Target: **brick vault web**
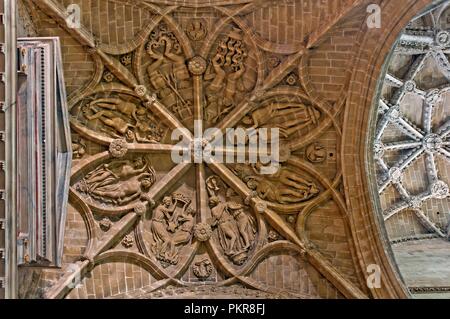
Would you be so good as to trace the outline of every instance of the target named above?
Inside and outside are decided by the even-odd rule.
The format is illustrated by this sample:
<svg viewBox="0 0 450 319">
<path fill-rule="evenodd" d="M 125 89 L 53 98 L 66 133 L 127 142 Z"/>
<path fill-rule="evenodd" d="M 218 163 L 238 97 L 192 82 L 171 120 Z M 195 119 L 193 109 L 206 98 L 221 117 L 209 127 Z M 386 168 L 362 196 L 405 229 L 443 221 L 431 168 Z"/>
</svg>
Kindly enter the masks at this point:
<svg viewBox="0 0 450 319">
<path fill-rule="evenodd" d="M 448 178 L 448 166 L 450 159 L 450 128 L 448 96 L 450 92 L 450 64 L 448 57 L 450 50 L 450 33 L 447 23 L 444 19 L 447 6 L 438 8 L 425 16 L 412 21 L 405 30 L 395 48 L 385 77 L 378 109 L 378 120 L 373 151 L 377 165 L 378 190 L 383 203 L 383 217 L 386 222 L 406 211 L 412 211 L 417 220 L 432 236 L 447 237 L 448 216 L 441 216 L 430 213 L 429 208 L 438 202 L 448 204 L 449 191 Z"/>
</svg>

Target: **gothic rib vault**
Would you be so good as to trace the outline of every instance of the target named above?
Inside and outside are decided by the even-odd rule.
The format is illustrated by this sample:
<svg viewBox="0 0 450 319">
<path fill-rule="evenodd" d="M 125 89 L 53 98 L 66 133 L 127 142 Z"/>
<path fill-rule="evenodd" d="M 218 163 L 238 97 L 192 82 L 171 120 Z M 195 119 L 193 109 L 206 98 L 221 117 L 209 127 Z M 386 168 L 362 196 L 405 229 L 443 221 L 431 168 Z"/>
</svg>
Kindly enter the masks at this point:
<svg viewBox="0 0 450 319">
<path fill-rule="evenodd" d="M 385 199 L 384 219 L 388 220 L 406 209 L 412 209 L 427 230 L 443 238 L 447 238 L 446 222 L 441 223 L 441 227 L 437 226 L 437 221 L 425 215 L 421 208 L 427 200 L 446 200 L 449 195 L 447 168 L 450 157 L 448 137 L 450 133 L 450 123 L 448 119 L 448 100 L 450 73 L 450 64 L 446 55 L 450 46 L 450 32 L 441 28 L 448 23 L 444 21 L 447 5 L 442 9 L 441 7 L 428 14 L 433 17 L 434 25 L 428 26 L 416 21 L 412 22 L 401 37 L 393 55 L 391 64 L 385 79 L 385 83 L 379 109 L 379 119 L 375 139 L 375 157 L 379 167 L 379 192 L 381 196 L 389 197 L 387 188 L 392 184 L 402 200 Z M 412 167 L 423 158 L 424 168 L 413 167 L 417 173 L 425 172 L 426 178 L 426 188 L 419 194 L 409 191 L 406 184 L 417 188 L 417 184 L 410 180 L 412 175 L 405 176 L 408 168 Z M 391 72 L 404 74 L 401 79 Z M 387 161 L 396 163 L 389 167 Z M 443 207 L 445 212 L 449 207 Z"/>
<path fill-rule="evenodd" d="M 448 291 L 448 272 L 439 269 L 445 269 L 446 256 L 449 246 L 449 173 L 450 151 L 448 137 L 450 132 L 449 111 L 450 76 L 448 56 L 450 45 L 449 3 L 445 3 L 424 15 L 419 16 L 410 23 L 402 34 L 387 65 L 387 71 L 382 88 L 374 145 L 374 155 L 377 167 L 378 189 L 389 239 L 393 244 L 399 266 L 410 289 L 419 293 Z M 440 272 L 439 276 L 430 274 Z"/>
<path fill-rule="evenodd" d="M 74 156 L 64 254 L 63 270 L 23 271 L 23 285 L 30 278 L 30 285 L 23 288 L 23 296 L 54 298 L 136 298 L 203 295 L 312 298 L 406 297 L 407 293 L 383 244 L 383 233 L 370 203 L 367 180 L 361 183 L 358 176 L 366 176 L 360 150 L 365 148 L 364 137 L 368 134 L 372 92 L 355 93 L 371 81 L 360 81 L 364 68 L 373 67 L 366 75 L 377 79 L 386 55 L 400 31 L 410 19 L 427 5 L 428 1 L 406 1 L 394 11 L 404 13 L 394 17 L 391 4 L 382 4 L 385 22 L 381 30 L 366 29 L 367 1 L 337 1 L 321 6 L 317 1 L 219 1 L 179 3 L 175 1 L 138 1 L 134 3 L 116 0 L 86 1 L 22 0 L 30 7 L 34 30 L 41 36 L 60 36 L 69 98 Z M 212 163 L 174 164 L 169 157 L 175 143 L 169 136 L 174 128 L 187 128 L 186 138 L 192 140 L 195 120 L 201 121 L 204 128 L 279 127 L 282 134 L 282 167 L 277 176 L 261 176 L 253 165 Z M 399 117 L 398 122 L 413 138 L 401 148 L 416 146 L 430 155 L 446 152 L 445 128 L 431 131 L 428 121 L 422 133 Z M 78 3 L 82 10 L 81 29 L 67 28 L 65 9 L 70 3 Z M 370 290 L 366 285 L 367 267 L 377 263 L 383 271 L 382 288 Z M 392 85 L 409 88 L 408 82 L 389 75 Z M 377 150 L 391 147 L 380 140 Z M 357 113 L 356 104 L 368 106 Z M 392 169 L 386 184 L 396 173 Z M 434 180 L 431 190 L 439 188 Z"/>
</svg>

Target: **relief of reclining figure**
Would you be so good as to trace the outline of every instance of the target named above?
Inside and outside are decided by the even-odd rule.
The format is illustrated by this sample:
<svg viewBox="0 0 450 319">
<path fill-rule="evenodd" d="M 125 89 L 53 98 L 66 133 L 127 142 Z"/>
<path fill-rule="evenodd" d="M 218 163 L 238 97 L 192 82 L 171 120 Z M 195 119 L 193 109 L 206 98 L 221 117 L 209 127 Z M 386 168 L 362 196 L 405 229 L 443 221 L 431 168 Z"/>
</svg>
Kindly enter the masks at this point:
<svg viewBox="0 0 450 319">
<path fill-rule="evenodd" d="M 277 173 L 269 175 L 264 175 L 260 174 L 261 163 L 256 164 L 252 165 L 237 164 L 233 169 L 236 175 L 240 177 L 247 185 L 250 189 L 255 190 L 258 196 L 262 199 L 283 204 L 289 204 L 303 202 L 315 196 L 321 192 L 314 182 L 308 180 L 300 176 L 296 173 L 284 167 L 280 168 Z"/>
<path fill-rule="evenodd" d="M 138 108 L 137 105 L 131 102 L 125 101 L 119 98 L 100 98 L 90 103 L 90 106 L 98 106 L 99 108 L 113 111 L 117 111 L 128 117 L 132 117 L 134 120 L 138 121 L 136 114 Z"/>
<path fill-rule="evenodd" d="M 113 131 L 106 130 L 112 135 L 117 138 L 125 137 L 129 141 L 135 141 L 143 143 L 156 143 L 160 142 L 166 132 L 157 122 L 153 116 L 143 107 L 141 107 L 131 102 L 125 101 L 119 98 L 99 98 L 85 105 L 82 109 L 85 118 L 90 121 L 98 119 L 105 125 L 113 129 Z M 127 120 L 121 117 L 118 113 L 129 119 Z M 134 124 L 130 123 L 131 120 Z"/>
<path fill-rule="evenodd" d="M 318 120 L 320 117 L 320 112 L 313 107 L 298 103 L 284 102 L 273 102 L 268 105 L 257 109 L 243 119 L 243 124 L 250 125 L 254 129 L 263 127 L 268 128 L 280 128 L 280 134 L 286 138 L 298 131 L 312 124 L 317 124 Z"/>
<path fill-rule="evenodd" d="M 77 190 L 87 194 L 98 200 L 110 203 L 122 205 L 126 204 L 139 197 L 142 191 L 147 190 L 155 181 L 155 170 L 149 165 L 149 161 L 145 158 L 141 157 L 137 157 L 134 161 L 129 160 L 115 161 L 108 164 L 102 164 L 85 176 L 77 185 Z"/>
<path fill-rule="evenodd" d="M 94 103 L 89 103 L 82 108 L 82 111 L 85 118 L 90 121 L 98 119 L 105 125 L 114 129 L 119 135 L 115 134 L 116 137 L 127 135 L 135 126 L 131 124 L 119 116 L 111 110 L 107 110 L 103 109 L 99 106 Z M 89 111 L 93 112 L 93 114 L 89 116 Z"/>
<path fill-rule="evenodd" d="M 90 193 L 92 197 L 96 198 L 104 202 L 115 204 L 121 206 L 125 205 L 139 198 L 142 193 L 148 191 L 154 182 L 154 178 L 153 174 L 149 173 L 144 173 L 136 177 L 134 177 L 127 181 L 118 184 L 102 186 L 97 188 Z"/>
</svg>

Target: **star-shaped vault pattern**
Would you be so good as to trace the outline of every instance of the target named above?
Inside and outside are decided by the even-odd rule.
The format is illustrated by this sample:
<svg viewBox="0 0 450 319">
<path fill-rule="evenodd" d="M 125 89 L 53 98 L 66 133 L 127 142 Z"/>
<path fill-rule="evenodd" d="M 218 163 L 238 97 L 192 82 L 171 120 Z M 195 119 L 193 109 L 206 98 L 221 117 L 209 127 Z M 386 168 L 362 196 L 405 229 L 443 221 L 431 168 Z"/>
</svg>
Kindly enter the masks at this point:
<svg viewBox="0 0 450 319">
<path fill-rule="evenodd" d="M 379 103 L 377 128 L 375 133 L 374 154 L 378 169 L 378 193 L 383 197 L 392 185 L 400 197 L 386 206 L 383 214 L 386 221 L 406 210 L 412 210 L 419 221 L 429 232 L 441 237 L 447 237 L 446 225 L 438 225 L 438 221 L 429 216 L 424 210 L 426 202 L 432 200 L 445 200 L 449 195 L 447 169 L 450 159 L 450 121 L 448 117 L 441 118 L 442 111 L 438 113 L 438 109 L 448 111 L 448 95 L 450 91 L 450 63 L 447 56 L 450 51 L 450 32 L 440 27 L 440 15 L 444 10 L 428 13 L 429 21 L 435 22 L 431 25 L 418 27 L 414 22 L 409 25 L 401 36 L 397 45 L 384 80 L 382 96 Z M 406 177 L 407 171 L 413 169 L 420 180 L 424 175 L 426 188 L 419 192 L 411 189 L 411 177 Z M 424 80 L 424 75 L 430 68 L 434 71 L 433 80 Z M 407 65 L 402 71 L 395 70 L 401 77 L 394 75 L 395 65 Z M 442 160 L 441 172 L 438 167 L 438 160 Z M 391 133 L 395 130 L 397 137 L 393 138 Z M 417 112 L 420 112 L 420 120 L 417 121 Z M 396 154 L 395 159 L 392 159 L 392 154 Z M 403 63 L 398 61 L 408 61 Z"/>
</svg>

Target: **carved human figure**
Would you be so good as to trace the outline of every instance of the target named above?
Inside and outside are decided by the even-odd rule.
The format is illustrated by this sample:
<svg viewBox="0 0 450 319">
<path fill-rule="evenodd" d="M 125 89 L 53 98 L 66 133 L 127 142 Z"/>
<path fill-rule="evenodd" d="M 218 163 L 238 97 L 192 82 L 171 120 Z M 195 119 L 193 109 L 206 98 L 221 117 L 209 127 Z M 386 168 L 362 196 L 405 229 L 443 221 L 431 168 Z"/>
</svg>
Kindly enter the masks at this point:
<svg viewBox="0 0 450 319">
<path fill-rule="evenodd" d="M 209 205 L 211 209 L 212 220 L 211 225 L 213 227 L 217 227 L 219 240 L 220 244 L 224 251 L 225 255 L 233 255 L 238 252 L 237 243 L 239 232 L 234 219 L 229 212 L 226 204 L 222 203 L 218 197 L 214 196 L 209 199 Z"/>
<path fill-rule="evenodd" d="M 195 210 L 189 207 L 187 210 L 177 217 L 177 223 L 179 226 L 172 239 L 172 242 L 176 245 L 185 243 L 189 241 L 191 237 L 193 228 L 195 223 Z"/>
<path fill-rule="evenodd" d="M 165 266 L 178 264 L 179 259 L 179 252 L 180 246 L 188 244 L 191 240 L 195 221 L 195 212 L 190 205 L 191 200 L 183 194 L 175 193 L 170 196 L 164 197 L 161 204 L 155 208 L 151 221 L 151 227 L 152 239 L 151 250 L 155 257 Z"/>
<path fill-rule="evenodd" d="M 298 103 L 282 102 L 273 102 L 265 106 L 257 109 L 243 119 L 243 123 L 247 125 L 251 125 L 254 129 L 263 127 L 270 128 L 278 127 L 282 136 L 287 138 L 294 133 L 312 124 L 316 124 L 320 116 L 320 112 L 313 107 Z"/>
<path fill-rule="evenodd" d="M 167 80 L 163 73 L 159 70 L 165 61 L 164 55 L 154 51 L 151 45 L 147 45 L 147 52 L 150 57 L 155 61 L 147 67 L 147 71 L 151 84 L 158 94 L 159 98 L 169 105 L 172 105 L 176 103 L 176 98 L 175 94 L 168 85 Z"/>
<path fill-rule="evenodd" d="M 169 252 L 168 254 L 169 258 L 173 260 L 178 261 L 178 255 L 177 246 L 186 244 L 190 241 L 192 237 L 192 233 L 195 223 L 195 210 L 189 207 L 189 208 L 185 210 L 182 214 L 177 217 L 176 223 L 177 227 L 169 242 L 168 248 Z"/>
<path fill-rule="evenodd" d="M 157 206 L 153 211 L 153 215 L 151 221 L 151 230 L 153 238 L 152 251 L 156 258 L 163 261 L 169 261 L 169 247 L 171 239 L 171 236 L 168 230 L 168 220 L 170 220 L 172 216 L 171 216 L 175 210 L 176 204 L 171 196 L 167 196 L 163 198 L 162 203 Z"/>
<path fill-rule="evenodd" d="M 216 123 L 222 116 L 230 111 L 236 105 L 235 96 L 239 87 L 238 82 L 243 76 L 246 70 L 244 65 L 244 61 L 247 56 L 247 51 L 243 42 L 243 38 L 239 29 L 234 28 L 228 35 L 228 36 L 220 41 L 215 55 L 211 60 L 209 71 L 205 75 L 205 80 L 211 82 L 206 89 L 206 97 L 207 103 L 205 111 L 205 118 L 210 123 Z"/>
<path fill-rule="evenodd" d="M 277 202 L 281 204 L 288 204 L 301 202 L 309 199 L 317 195 L 320 191 L 316 185 L 316 184 L 300 176 L 296 173 L 282 166 L 275 174 L 269 175 L 263 175 L 260 173 L 262 165 L 261 163 L 256 163 L 258 164 L 250 165 L 238 164 L 234 166 L 233 170 L 247 185 L 250 189 L 255 190 L 260 198 L 266 200 L 273 202 Z"/>
<path fill-rule="evenodd" d="M 90 193 L 95 197 L 100 197 L 104 201 L 110 201 L 114 204 L 120 205 L 124 205 L 129 203 L 139 198 L 142 193 L 149 190 L 149 188 L 153 185 L 154 179 L 152 175 L 148 173 L 145 173 L 137 177 L 119 184 L 109 185 L 98 187 Z"/>
<path fill-rule="evenodd" d="M 134 126 L 120 117 L 112 111 L 99 108 L 95 104 L 89 103 L 83 107 L 82 111 L 86 119 L 90 121 L 98 119 L 104 124 L 112 128 L 121 135 L 119 137 L 127 134 L 127 130 L 128 131 L 134 128 Z M 89 111 L 93 111 L 93 115 L 89 115 Z M 117 136 L 117 134 L 114 135 Z"/>
<path fill-rule="evenodd" d="M 301 177 L 297 174 L 285 168 L 281 168 L 277 173 L 270 175 L 270 178 L 278 180 L 283 184 L 287 186 L 290 186 L 296 190 L 307 192 L 310 194 L 317 194 L 319 191 L 316 185 L 312 182 L 305 179 Z"/>
<path fill-rule="evenodd" d="M 140 174 L 145 172 L 149 167 L 149 162 L 140 156 L 133 160 L 134 161 L 128 160 L 114 161 L 108 164 L 108 163 L 103 164 L 98 167 L 93 171 L 87 174 L 83 180 L 85 185 L 87 186 L 87 191 L 94 191 L 96 188 L 116 183 L 121 180 L 125 180 L 126 179 Z"/>
<path fill-rule="evenodd" d="M 262 180 L 253 184 L 254 188 L 260 198 L 266 200 L 273 202 L 277 202 L 283 204 L 288 204 L 301 202 L 306 200 L 313 196 L 312 194 L 305 191 L 299 191 L 292 189 L 288 187 L 284 187 L 272 182 L 266 180 Z M 249 185 L 253 185 L 251 181 Z"/>
<path fill-rule="evenodd" d="M 310 145 L 309 145 L 306 150 L 306 156 L 309 161 L 313 163 L 320 163 L 325 161 L 327 157 L 327 152 L 324 146 L 318 143 L 314 143 Z"/>
<path fill-rule="evenodd" d="M 151 122 L 138 120 L 136 127 L 136 141 L 140 142 L 149 143 L 159 143 L 161 140 L 164 134 L 164 129 Z"/>
<path fill-rule="evenodd" d="M 277 173 L 271 175 L 267 175 L 267 178 L 271 181 L 279 181 L 281 187 L 276 187 L 279 191 L 277 195 L 279 203 L 285 203 L 303 201 L 308 199 L 316 195 L 320 192 L 316 185 L 312 182 L 303 178 L 296 173 L 282 166 Z M 254 167 L 255 173 L 259 172 L 261 168 L 261 164 L 257 163 Z"/>
<path fill-rule="evenodd" d="M 211 176 L 207 178 L 205 182 L 206 182 L 207 190 L 210 197 L 216 196 L 218 191 L 220 190 L 219 185 L 219 180 L 218 176 Z"/>
<path fill-rule="evenodd" d="M 209 203 L 212 217 L 210 221 L 210 226 L 217 229 L 217 234 L 219 239 L 219 243 L 222 248 L 224 253 L 234 264 L 241 265 L 248 259 L 248 252 L 252 247 L 255 241 L 256 227 L 254 219 L 245 212 L 245 208 L 243 205 L 236 202 L 222 202 L 218 196 L 210 196 Z"/>
<path fill-rule="evenodd" d="M 157 93 L 162 102 L 173 111 L 179 114 L 181 118 L 192 115 L 190 102 L 182 95 L 190 85 L 190 76 L 183 56 L 181 47 L 174 35 L 170 32 L 164 30 L 157 32 L 147 44 L 146 48 L 147 54 L 154 60 L 147 68 L 147 72 L 151 84 L 153 88 Z"/>
<path fill-rule="evenodd" d="M 240 204 L 236 203 L 228 203 L 227 207 L 231 213 L 236 222 L 237 227 L 243 243 L 242 248 L 244 250 L 248 250 L 251 246 L 254 241 L 256 232 L 256 228 L 254 224 L 252 219 L 244 212 L 244 206 Z"/>
<path fill-rule="evenodd" d="M 131 102 L 127 101 L 117 98 L 99 98 L 90 103 L 92 106 L 96 106 L 100 108 L 113 111 L 117 111 L 128 117 L 132 117 L 133 119 L 137 121 L 137 117 L 136 113 L 138 108 L 137 105 Z"/>
<path fill-rule="evenodd" d="M 73 142 L 72 143 L 73 158 L 78 159 L 84 156 L 86 152 L 86 145 L 83 139 L 79 139 Z"/>
</svg>

